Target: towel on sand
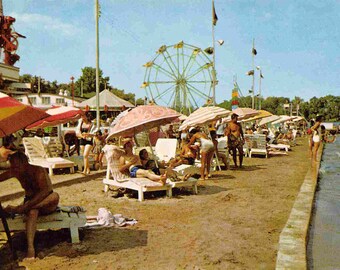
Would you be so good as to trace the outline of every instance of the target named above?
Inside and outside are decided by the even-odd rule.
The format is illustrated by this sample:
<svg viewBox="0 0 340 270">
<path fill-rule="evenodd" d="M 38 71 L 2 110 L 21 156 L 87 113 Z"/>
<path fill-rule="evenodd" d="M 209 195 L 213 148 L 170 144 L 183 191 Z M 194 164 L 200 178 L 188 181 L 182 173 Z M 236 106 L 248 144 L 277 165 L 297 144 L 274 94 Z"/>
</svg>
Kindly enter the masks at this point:
<svg viewBox="0 0 340 270">
<path fill-rule="evenodd" d="M 125 217 L 121 214 L 115 214 L 113 215 L 110 211 L 105 208 L 99 208 L 98 211 L 98 215 L 96 216 L 87 216 L 87 223 L 83 226 L 86 227 L 96 227 L 94 228 L 101 227 L 108 227 L 115 226 L 122 227 L 128 225 L 133 225 L 137 223 L 137 220 Z"/>
</svg>

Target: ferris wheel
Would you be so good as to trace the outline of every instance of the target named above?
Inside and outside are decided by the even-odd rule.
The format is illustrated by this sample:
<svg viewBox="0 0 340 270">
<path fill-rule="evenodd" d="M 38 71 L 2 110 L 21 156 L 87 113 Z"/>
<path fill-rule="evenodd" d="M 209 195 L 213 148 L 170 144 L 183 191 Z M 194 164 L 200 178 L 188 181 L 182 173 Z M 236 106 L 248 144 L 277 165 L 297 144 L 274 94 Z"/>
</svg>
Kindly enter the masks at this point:
<svg viewBox="0 0 340 270">
<path fill-rule="evenodd" d="M 150 101 L 159 105 L 170 107 L 181 113 L 187 114 L 199 107 L 210 102 L 214 83 L 216 84 L 215 73 L 213 62 L 205 52 L 199 48 L 195 46 L 187 44 L 182 41 L 176 44 L 168 46 L 164 45 L 158 49 L 155 57 L 150 61 L 143 65 L 146 69 L 143 83 L 141 87 L 145 89 L 147 97 Z"/>
</svg>

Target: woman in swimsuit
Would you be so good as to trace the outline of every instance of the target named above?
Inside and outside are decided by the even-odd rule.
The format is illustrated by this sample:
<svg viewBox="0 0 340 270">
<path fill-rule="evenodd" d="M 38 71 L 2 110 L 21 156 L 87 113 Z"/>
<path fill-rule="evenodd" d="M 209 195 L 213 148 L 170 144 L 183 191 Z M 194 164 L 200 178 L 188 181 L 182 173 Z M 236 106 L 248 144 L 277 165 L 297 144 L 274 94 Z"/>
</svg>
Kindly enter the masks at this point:
<svg viewBox="0 0 340 270">
<path fill-rule="evenodd" d="M 315 122 L 315 124 L 311 127 L 312 135 L 313 133 L 312 139 L 313 145 L 312 156 L 312 160 L 316 162 L 317 160 L 317 154 L 320 144 L 321 140 L 320 127 L 322 120 L 322 116 L 317 116 Z"/>
<path fill-rule="evenodd" d="M 84 169 L 82 172 L 82 174 L 86 175 L 90 174 L 89 157 L 91 151 L 93 147 L 93 137 L 92 130 L 93 126 L 91 120 L 91 115 L 89 114 L 85 114 L 80 121 L 79 129 L 77 133 L 77 137 L 80 138 L 80 150 L 83 154 L 84 164 Z"/>
<path fill-rule="evenodd" d="M 200 143 L 201 167 L 200 169 L 201 173 L 201 180 L 205 180 L 206 176 L 211 178 L 210 172 L 210 168 L 211 162 L 214 152 L 214 145 L 213 143 L 204 132 L 200 132 L 194 128 L 190 128 L 189 131 L 190 138 L 189 145 L 193 145 L 197 139 Z M 207 174 L 204 173 L 206 172 Z"/>
</svg>

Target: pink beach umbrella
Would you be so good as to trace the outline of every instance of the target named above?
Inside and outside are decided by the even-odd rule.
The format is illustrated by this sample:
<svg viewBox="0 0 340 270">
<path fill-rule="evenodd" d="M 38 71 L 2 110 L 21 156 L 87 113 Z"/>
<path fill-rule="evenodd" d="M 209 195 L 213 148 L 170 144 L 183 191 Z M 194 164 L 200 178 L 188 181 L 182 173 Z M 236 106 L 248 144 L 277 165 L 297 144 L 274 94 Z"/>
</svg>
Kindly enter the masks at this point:
<svg viewBox="0 0 340 270">
<path fill-rule="evenodd" d="M 30 125 L 25 129 L 29 130 L 33 130 L 41 128 L 43 128 L 51 126 L 55 126 L 66 123 L 72 121 L 78 120 L 85 113 L 82 110 L 74 107 L 61 106 L 59 107 L 54 107 L 46 111 L 46 112 L 49 116 Z"/>
<path fill-rule="evenodd" d="M 131 137 L 143 131 L 146 131 L 152 128 L 167 124 L 172 122 L 177 119 L 181 114 L 172 109 L 156 105 L 143 105 L 134 108 L 127 112 L 123 112 L 123 114 L 118 120 L 114 122 L 114 126 L 110 126 L 110 132 L 107 138 L 108 139 L 111 137 L 117 137 L 121 136 L 126 137 Z"/>
<path fill-rule="evenodd" d="M 41 119 L 45 118 L 49 116 L 46 112 L 40 109 L 30 106 L 26 105 L 7 95 L 0 92 L 0 137 L 4 137 L 13 133 L 17 131 L 25 128 L 29 125 Z"/>
</svg>

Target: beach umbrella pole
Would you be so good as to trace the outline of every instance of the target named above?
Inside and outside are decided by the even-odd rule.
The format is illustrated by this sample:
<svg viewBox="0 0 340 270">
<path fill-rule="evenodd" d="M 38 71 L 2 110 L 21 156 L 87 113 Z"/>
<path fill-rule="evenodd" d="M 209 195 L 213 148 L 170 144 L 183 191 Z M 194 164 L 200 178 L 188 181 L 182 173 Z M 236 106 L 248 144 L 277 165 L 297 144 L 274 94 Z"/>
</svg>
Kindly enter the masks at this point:
<svg viewBox="0 0 340 270">
<path fill-rule="evenodd" d="M 149 144 L 151 151 L 153 157 L 156 157 L 156 155 L 154 153 L 151 143 L 149 133 L 149 131 L 145 129 L 145 131 L 147 135 L 148 144 Z M 159 168 L 159 165 L 157 159 L 155 158 L 155 163 L 157 168 Z"/>
</svg>

